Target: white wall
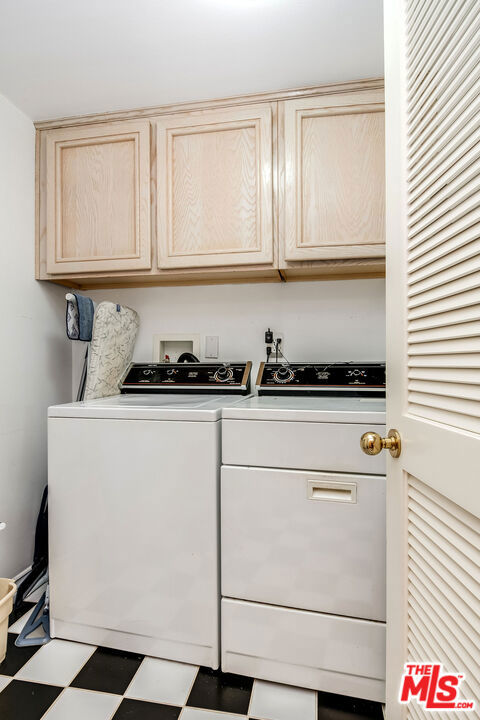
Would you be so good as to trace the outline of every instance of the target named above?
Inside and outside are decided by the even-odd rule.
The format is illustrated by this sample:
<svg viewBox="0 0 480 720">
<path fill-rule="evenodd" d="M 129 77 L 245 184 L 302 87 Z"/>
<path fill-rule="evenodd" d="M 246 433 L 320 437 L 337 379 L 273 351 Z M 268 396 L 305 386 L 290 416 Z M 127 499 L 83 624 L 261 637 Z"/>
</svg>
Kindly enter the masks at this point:
<svg viewBox="0 0 480 720">
<path fill-rule="evenodd" d="M 204 356 L 205 335 L 218 335 L 220 360 L 253 360 L 257 366 L 264 357 L 264 332 L 268 326 L 284 335 L 284 352 L 289 361 L 320 360 L 385 360 L 385 316 L 384 281 L 380 279 L 292 283 L 143 288 L 91 292 L 94 301 L 109 300 L 130 306 L 139 312 L 141 324 L 134 357 L 138 361 L 152 360 L 153 335 L 157 333 L 197 333 L 201 335 L 201 360 Z M 74 364 L 73 385 L 76 392 L 83 354 L 79 343 L 74 343 Z"/>
<path fill-rule="evenodd" d="M 383 72 L 382 0 L 134 0 L 83 0 L 79 2 L 60 0 L 3 0 L 1 4 L 0 43 L 0 82 L 3 92 L 34 119 L 153 106 L 170 103 L 226 97 L 232 95 L 381 76 Z"/>
<path fill-rule="evenodd" d="M 0 532 L 0 576 L 13 576 L 31 564 L 35 523 L 42 491 L 47 479 L 46 410 L 50 403 L 69 400 L 71 384 L 71 353 L 64 329 L 64 289 L 34 280 L 34 129 L 31 121 L 0 94 L 0 296 L 1 318 L 0 338 L 1 348 L 0 379 L 0 521 L 7 522 L 7 528 Z"/>
</svg>

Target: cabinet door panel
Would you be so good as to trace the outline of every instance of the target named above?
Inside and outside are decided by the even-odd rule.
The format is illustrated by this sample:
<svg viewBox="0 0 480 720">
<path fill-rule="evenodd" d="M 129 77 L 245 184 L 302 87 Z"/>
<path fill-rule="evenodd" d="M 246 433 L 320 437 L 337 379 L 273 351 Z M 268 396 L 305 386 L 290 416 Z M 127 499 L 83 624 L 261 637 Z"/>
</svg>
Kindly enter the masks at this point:
<svg viewBox="0 0 480 720">
<path fill-rule="evenodd" d="M 141 269 L 150 269 L 150 187 L 149 152 L 150 138 L 148 121 L 83 127 L 48 131 L 46 142 L 47 210 L 47 272 L 54 274 Z"/>
<path fill-rule="evenodd" d="M 174 115 L 159 119 L 157 125 L 158 181 L 158 253 L 159 267 L 164 269 L 209 266 L 273 263 L 272 211 L 272 110 L 270 105 L 253 105 L 248 107 L 216 110 Z"/>
<path fill-rule="evenodd" d="M 290 261 L 364 257 L 378 257 L 384 255 L 385 216 L 384 159 L 384 116 L 382 103 L 360 104 L 359 98 L 338 95 L 335 100 L 325 97 L 306 100 L 292 100 L 285 103 L 285 260 Z"/>
</svg>

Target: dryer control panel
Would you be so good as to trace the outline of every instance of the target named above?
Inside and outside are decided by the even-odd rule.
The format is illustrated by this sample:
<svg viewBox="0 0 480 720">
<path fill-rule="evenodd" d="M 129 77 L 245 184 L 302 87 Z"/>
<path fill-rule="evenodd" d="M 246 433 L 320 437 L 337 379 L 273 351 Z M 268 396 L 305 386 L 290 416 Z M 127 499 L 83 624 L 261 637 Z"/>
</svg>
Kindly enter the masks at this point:
<svg viewBox="0 0 480 720">
<path fill-rule="evenodd" d="M 385 390 L 386 368 L 385 363 L 326 362 L 304 363 L 261 363 L 256 384 L 259 395 L 279 395 L 288 394 L 293 395 L 320 394 L 340 395 L 385 396 Z"/>
<path fill-rule="evenodd" d="M 121 393 L 164 392 L 200 393 L 207 392 L 219 394 L 229 393 L 248 394 L 250 387 L 251 362 L 200 363 L 131 363 L 120 384 Z"/>
</svg>

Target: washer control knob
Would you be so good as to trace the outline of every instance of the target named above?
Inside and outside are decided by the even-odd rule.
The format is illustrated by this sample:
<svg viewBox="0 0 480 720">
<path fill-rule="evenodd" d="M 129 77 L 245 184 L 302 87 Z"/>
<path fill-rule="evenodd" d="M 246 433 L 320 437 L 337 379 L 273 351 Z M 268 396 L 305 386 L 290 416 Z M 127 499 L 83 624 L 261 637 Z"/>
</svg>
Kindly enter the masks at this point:
<svg viewBox="0 0 480 720">
<path fill-rule="evenodd" d="M 227 366 L 219 367 L 215 373 L 214 377 L 217 382 L 225 382 L 233 378 L 233 372 L 231 368 Z"/>
<path fill-rule="evenodd" d="M 282 383 L 286 383 L 290 381 L 294 378 L 294 373 L 289 367 L 285 366 L 275 371 L 273 377 L 275 382 Z"/>
</svg>

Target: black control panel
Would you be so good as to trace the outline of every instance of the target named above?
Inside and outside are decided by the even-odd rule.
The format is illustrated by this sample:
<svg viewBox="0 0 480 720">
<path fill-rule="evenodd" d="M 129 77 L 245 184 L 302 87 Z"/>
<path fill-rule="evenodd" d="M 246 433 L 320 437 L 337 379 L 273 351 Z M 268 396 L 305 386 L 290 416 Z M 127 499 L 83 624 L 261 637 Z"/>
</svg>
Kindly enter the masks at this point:
<svg viewBox="0 0 480 720">
<path fill-rule="evenodd" d="M 230 363 L 131 363 L 120 385 L 121 393 L 145 393 L 165 392 L 200 393 L 209 392 L 218 394 L 224 392 L 242 394 L 247 394 L 250 389 L 251 362 L 234 362 Z"/>
<path fill-rule="evenodd" d="M 364 363 L 319 362 L 315 363 L 261 363 L 256 384 L 259 395 L 281 395 L 285 394 L 296 395 L 321 394 L 337 395 L 385 396 L 386 363 Z"/>
</svg>

